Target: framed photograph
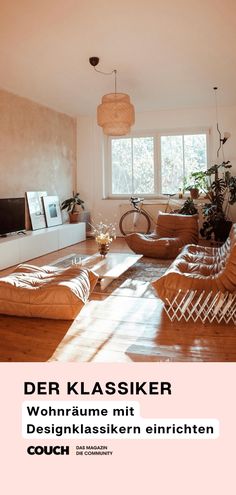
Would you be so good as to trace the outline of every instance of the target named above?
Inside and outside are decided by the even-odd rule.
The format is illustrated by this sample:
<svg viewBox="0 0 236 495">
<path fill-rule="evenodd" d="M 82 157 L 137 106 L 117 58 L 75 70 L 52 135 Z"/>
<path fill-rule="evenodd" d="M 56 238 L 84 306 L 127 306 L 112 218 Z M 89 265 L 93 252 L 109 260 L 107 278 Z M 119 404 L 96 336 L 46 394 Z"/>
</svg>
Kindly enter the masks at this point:
<svg viewBox="0 0 236 495">
<path fill-rule="evenodd" d="M 62 224 L 62 219 L 60 205 L 58 196 L 45 196 L 44 198 L 43 196 L 43 201 L 46 219 L 47 227 L 50 227 Z"/>
<path fill-rule="evenodd" d="M 28 205 L 30 218 L 31 222 L 31 226 L 32 230 L 36 230 L 44 228 L 46 228 L 46 221 L 43 202 L 42 198 L 48 195 L 46 191 L 32 191 L 30 192 L 26 192 L 27 201 Z"/>
</svg>

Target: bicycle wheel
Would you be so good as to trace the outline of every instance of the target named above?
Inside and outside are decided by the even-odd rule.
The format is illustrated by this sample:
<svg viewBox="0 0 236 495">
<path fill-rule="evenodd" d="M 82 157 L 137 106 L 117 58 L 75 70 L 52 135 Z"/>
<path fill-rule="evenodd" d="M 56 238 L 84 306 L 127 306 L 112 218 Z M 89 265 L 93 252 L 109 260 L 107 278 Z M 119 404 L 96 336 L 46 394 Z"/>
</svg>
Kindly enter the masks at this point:
<svg viewBox="0 0 236 495">
<path fill-rule="evenodd" d="M 147 234 L 150 230 L 151 223 L 149 218 L 147 214 L 145 212 L 141 211 L 134 210 L 130 210 L 123 214 L 121 218 L 120 217 L 119 227 L 122 234 L 125 235 L 132 233 L 140 233 Z"/>
</svg>

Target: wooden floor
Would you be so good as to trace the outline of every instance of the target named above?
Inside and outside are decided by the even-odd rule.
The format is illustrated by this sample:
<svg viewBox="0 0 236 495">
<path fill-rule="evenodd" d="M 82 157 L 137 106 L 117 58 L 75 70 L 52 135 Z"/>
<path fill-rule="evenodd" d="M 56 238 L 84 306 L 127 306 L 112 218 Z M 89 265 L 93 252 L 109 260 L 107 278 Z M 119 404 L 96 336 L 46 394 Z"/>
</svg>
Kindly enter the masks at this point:
<svg viewBox="0 0 236 495">
<path fill-rule="evenodd" d="M 78 362 L 128 362 L 141 361 L 145 362 L 158 361 L 197 361 L 236 362 L 236 329 L 234 325 L 215 324 L 171 323 L 163 311 L 161 302 L 158 298 L 122 297 L 115 294 L 108 295 L 93 294 L 89 301 L 75 321 L 61 321 L 0 316 L 0 361 L 27 362 L 59 361 Z M 33 260 L 32 264 L 41 265 L 46 264 L 71 253 L 86 254 L 96 253 L 96 245 L 91 239 L 84 242 Z M 129 249 L 123 239 L 118 239 L 112 244 L 111 251 L 128 252 Z M 13 268 L 0 272 L 0 276 L 10 273 Z"/>
</svg>

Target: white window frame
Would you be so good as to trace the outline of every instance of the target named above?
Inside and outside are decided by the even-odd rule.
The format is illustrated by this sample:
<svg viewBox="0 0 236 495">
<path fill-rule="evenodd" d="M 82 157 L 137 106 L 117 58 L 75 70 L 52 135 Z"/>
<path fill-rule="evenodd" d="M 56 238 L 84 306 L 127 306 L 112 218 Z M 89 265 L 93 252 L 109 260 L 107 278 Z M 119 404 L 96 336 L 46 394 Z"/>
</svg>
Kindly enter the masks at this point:
<svg viewBox="0 0 236 495">
<path fill-rule="evenodd" d="M 156 199 L 166 197 L 161 192 L 161 136 L 170 136 L 204 134 L 206 135 L 207 168 L 209 168 L 210 158 L 210 142 L 211 128 L 199 127 L 197 128 L 191 128 L 185 129 L 181 128 L 177 129 L 153 131 L 135 132 L 123 137 L 126 138 L 133 138 L 152 137 L 154 140 L 154 182 L 157 186 L 157 190 L 152 194 L 142 194 L 143 197 L 149 199 Z M 103 189 L 104 187 L 103 196 L 104 199 L 125 199 L 130 198 L 130 194 L 116 194 L 112 193 L 112 167 L 111 144 L 111 140 L 118 139 L 122 139 L 122 137 L 104 137 L 104 157 L 103 168 L 104 172 Z"/>
</svg>

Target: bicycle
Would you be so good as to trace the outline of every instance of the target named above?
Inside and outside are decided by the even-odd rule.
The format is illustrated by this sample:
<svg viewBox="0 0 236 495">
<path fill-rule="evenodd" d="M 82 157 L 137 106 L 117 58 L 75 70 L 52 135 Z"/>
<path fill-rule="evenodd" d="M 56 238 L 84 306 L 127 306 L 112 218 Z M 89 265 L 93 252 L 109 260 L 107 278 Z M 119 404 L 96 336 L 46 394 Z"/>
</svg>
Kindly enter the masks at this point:
<svg viewBox="0 0 236 495">
<path fill-rule="evenodd" d="M 119 228 L 121 232 L 124 236 L 131 233 L 137 233 L 148 234 L 150 231 L 151 223 L 156 223 L 156 219 L 152 216 L 150 212 L 143 207 L 144 198 L 135 197 L 131 197 L 130 202 L 132 209 L 125 212 L 121 217 L 119 223 Z M 163 194 L 168 197 L 166 205 L 165 212 L 175 212 L 179 210 L 172 210 L 170 207 L 170 201 L 172 197 L 176 195 L 176 193 L 172 194 Z"/>
</svg>

